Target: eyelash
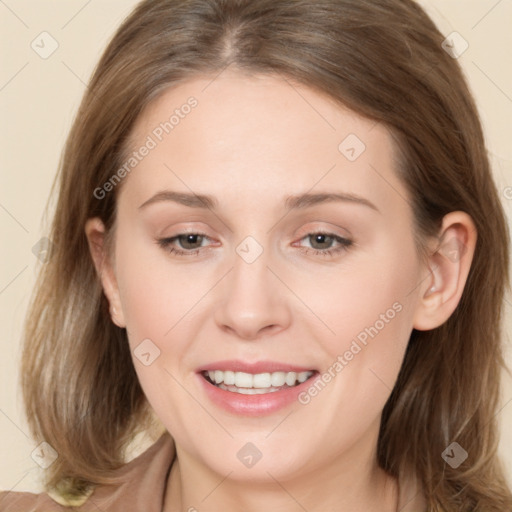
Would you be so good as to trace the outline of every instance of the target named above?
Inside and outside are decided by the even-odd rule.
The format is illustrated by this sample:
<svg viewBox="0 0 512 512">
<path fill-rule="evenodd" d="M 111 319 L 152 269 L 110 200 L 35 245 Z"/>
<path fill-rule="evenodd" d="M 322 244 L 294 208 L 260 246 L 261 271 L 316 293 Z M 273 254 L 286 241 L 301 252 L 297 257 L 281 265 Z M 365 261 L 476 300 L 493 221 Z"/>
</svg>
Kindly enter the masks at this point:
<svg viewBox="0 0 512 512">
<path fill-rule="evenodd" d="M 322 231 L 315 231 L 308 234 L 299 240 L 311 237 L 315 235 L 323 235 L 331 238 L 340 244 L 337 248 L 331 249 L 321 250 L 304 247 L 301 249 L 307 254 L 314 253 L 312 254 L 327 257 L 334 257 L 340 253 L 348 250 L 354 243 L 350 240 L 331 233 Z M 181 250 L 171 246 L 171 244 L 182 236 L 191 235 L 196 235 L 208 239 L 210 238 L 205 234 L 200 232 L 185 232 L 172 237 L 157 239 L 156 241 L 158 245 L 170 253 L 179 256 L 187 256 L 185 257 L 196 255 L 200 252 L 201 248 L 190 250 Z"/>
</svg>

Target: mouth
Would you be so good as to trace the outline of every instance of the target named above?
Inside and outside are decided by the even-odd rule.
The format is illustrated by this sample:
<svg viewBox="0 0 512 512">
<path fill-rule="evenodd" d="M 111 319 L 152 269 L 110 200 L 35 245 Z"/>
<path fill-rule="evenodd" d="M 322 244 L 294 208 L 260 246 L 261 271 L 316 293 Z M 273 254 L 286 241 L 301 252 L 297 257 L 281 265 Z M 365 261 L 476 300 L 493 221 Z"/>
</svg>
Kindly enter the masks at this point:
<svg viewBox="0 0 512 512">
<path fill-rule="evenodd" d="M 247 395 L 254 395 L 272 393 L 295 387 L 300 385 L 315 376 L 318 372 L 313 370 L 298 372 L 289 371 L 291 372 L 278 371 L 270 373 L 259 373 L 255 374 L 237 371 L 207 370 L 201 372 L 202 377 L 208 382 L 216 387 L 229 392 Z"/>
</svg>

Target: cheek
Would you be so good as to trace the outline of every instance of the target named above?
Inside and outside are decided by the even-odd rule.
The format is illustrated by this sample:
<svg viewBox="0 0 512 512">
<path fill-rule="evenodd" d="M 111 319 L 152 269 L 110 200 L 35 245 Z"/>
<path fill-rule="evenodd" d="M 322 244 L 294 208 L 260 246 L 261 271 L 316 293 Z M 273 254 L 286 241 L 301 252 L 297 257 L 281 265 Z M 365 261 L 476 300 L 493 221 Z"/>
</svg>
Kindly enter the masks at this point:
<svg viewBox="0 0 512 512">
<path fill-rule="evenodd" d="M 366 430 L 371 423 L 377 421 L 397 379 L 411 332 L 414 307 L 414 295 L 411 291 L 416 283 L 418 271 L 414 248 L 402 248 L 397 252 L 395 244 L 380 245 L 379 258 L 369 257 L 365 264 L 360 266 L 360 261 L 335 278 L 325 279 L 323 284 L 331 290 L 327 299 L 319 293 L 310 294 L 309 298 L 317 309 L 318 314 L 335 333 L 326 332 L 318 339 L 326 355 L 320 378 L 324 382 L 313 389 L 313 385 L 301 398 L 301 404 L 313 404 L 317 421 L 326 424 L 341 422 L 345 425 L 344 441 L 349 443 L 352 435 Z M 346 421 L 350 418 L 350 427 Z"/>
<path fill-rule="evenodd" d="M 399 370 L 412 329 L 416 296 L 413 292 L 419 281 L 419 270 L 416 252 L 412 242 L 397 244 L 391 236 L 379 243 L 374 250 L 363 258 L 359 258 L 345 268 L 341 264 L 339 273 L 326 275 L 317 283 L 316 291 L 309 295 L 310 304 L 318 313 L 333 332 L 323 335 L 323 343 L 333 363 L 341 354 L 350 366 L 359 367 L 368 373 L 370 368 L 390 382 L 394 381 Z M 321 290 L 329 290 L 322 294 Z"/>
<path fill-rule="evenodd" d="M 188 387 L 179 371 L 179 364 L 187 353 L 193 333 L 187 323 L 194 315 L 186 315 L 201 297 L 204 292 L 190 285 L 190 274 L 168 260 L 164 251 L 157 250 L 148 240 L 134 241 L 134 236 L 124 237 L 120 234 L 116 248 L 116 271 L 121 301 L 132 357 L 139 381 L 149 402 L 160 418 L 166 420 L 166 426 L 186 423 L 185 417 L 191 406 L 190 399 L 183 391 L 178 381 Z M 200 285 L 203 276 L 193 282 Z"/>
<path fill-rule="evenodd" d="M 154 243 L 141 237 L 137 240 L 137 236 L 123 237 L 121 232 L 116 249 L 116 266 L 121 302 L 131 345 L 145 338 L 153 339 L 158 343 L 170 338 L 173 328 L 182 318 L 186 321 L 187 312 L 197 303 L 208 288 L 208 277 L 201 273 L 201 269 L 197 266 L 192 280 L 190 267 L 172 261 L 162 249 L 156 248 Z M 180 346 L 172 344 L 176 349 Z"/>
</svg>

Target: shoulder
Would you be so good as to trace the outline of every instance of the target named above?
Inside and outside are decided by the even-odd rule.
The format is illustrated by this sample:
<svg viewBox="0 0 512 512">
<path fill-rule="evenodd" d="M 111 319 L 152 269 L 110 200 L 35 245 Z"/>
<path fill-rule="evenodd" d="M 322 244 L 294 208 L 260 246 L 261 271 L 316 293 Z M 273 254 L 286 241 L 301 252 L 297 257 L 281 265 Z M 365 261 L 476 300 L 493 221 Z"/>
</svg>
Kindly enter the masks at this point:
<svg viewBox="0 0 512 512">
<path fill-rule="evenodd" d="M 69 510 L 69 507 L 65 507 L 56 502 L 45 493 L 36 494 L 25 492 L 0 492 L 0 512 L 59 512 Z"/>
<path fill-rule="evenodd" d="M 114 478 L 117 483 L 113 485 L 103 485 L 96 487 L 89 497 L 85 497 L 80 503 L 65 505 L 62 499 L 52 494 L 45 493 L 37 494 L 25 492 L 0 492 L 0 512 L 59 512 L 72 511 L 79 512 L 132 510 L 134 505 L 140 505 L 140 510 L 153 511 L 160 511 L 162 507 L 168 473 L 175 456 L 175 448 L 173 438 L 166 432 L 146 451 L 119 469 Z"/>
</svg>

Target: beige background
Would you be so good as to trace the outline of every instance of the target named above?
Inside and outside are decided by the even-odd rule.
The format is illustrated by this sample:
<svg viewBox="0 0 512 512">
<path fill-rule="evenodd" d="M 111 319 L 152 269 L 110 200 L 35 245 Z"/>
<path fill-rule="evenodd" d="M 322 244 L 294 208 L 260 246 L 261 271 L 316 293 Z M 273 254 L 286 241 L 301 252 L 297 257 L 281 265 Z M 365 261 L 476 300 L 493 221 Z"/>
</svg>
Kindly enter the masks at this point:
<svg viewBox="0 0 512 512">
<path fill-rule="evenodd" d="M 0 222 L 1 248 L 0 283 L 0 355 L 0 489 L 38 491 L 41 470 L 30 456 L 35 446 L 28 436 L 17 385 L 20 332 L 38 261 L 30 249 L 46 234 L 42 228 L 42 215 L 66 135 L 92 70 L 112 33 L 137 2 L 130 0 L 31 0 L 1 0 L 0 5 L 1 60 L 0 75 L 1 143 Z M 511 131 L 512 105 L 511 32 L 512 2 L 508 0 L 425 0 L 421 2 L 446 37 L 455 30 L 469 43 L 469 47 L 459 58 L 477 101 L 486 133 L 495 176 L 508 217 L 512 219 L 512 187 L 512 157 Z M 507 474 L 512 486 L 512 380 L 506 375 L 503 388 L 502 408 L 499 414 L 502 430 L 500 449 L 507 467 Z M 30 46 L 44 30 L 58 42 L 58 49 L 44 60 Z M 512 332 L 512 298 L 507 303 L 507 333 Z M 507 335 L 506 353 L 508 364 L 512 367 L 512 348 Z M 50 39 L 44 47 L 50 49 Z"/>
</svg>

